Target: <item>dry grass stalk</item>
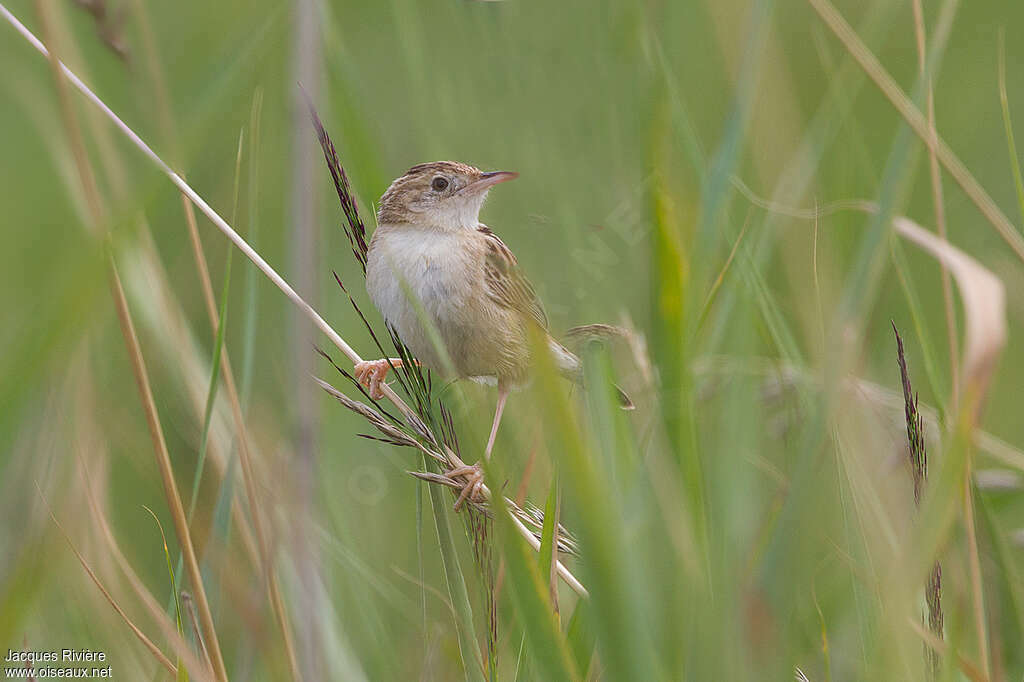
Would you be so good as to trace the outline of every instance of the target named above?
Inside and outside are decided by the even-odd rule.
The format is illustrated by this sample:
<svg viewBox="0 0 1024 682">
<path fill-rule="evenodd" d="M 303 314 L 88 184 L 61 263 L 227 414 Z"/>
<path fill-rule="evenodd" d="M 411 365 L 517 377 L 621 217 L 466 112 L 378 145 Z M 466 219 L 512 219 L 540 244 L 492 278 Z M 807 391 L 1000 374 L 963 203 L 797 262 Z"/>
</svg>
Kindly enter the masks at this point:
<svg viewBox="0 0 1024 682">
<path fill-rule="evenodd" d="M 194 603 L 190 593 L 181 590 L 180 595 L 182 606 L 188 615 L 190 624 L 197 642 L 205 660 L 209 664 L 210 662 L 209 653 L 202 637 L 202 633 L 197 621 L 196 613 Z"/>
<path fill-rule="evenodd" d="M 93 485 L 81 446 L 79 446 L 79 458 L 86 497 L 95 522 L 95 526 L 106 543 L 107 549 L 141 603 L 160 628 L 179 660 L 190 672 L 193 679 L 202 680 L 214 679 L 211 666 L 200 661 L 176 628 L 176 624 L 170 620 L 163 606 L 159 604 L 143 583 L 120 548 L 107 519 L 103 513 L 93 489 Z"/>
<path fill-rule="evenodd" d="M 164 487 L 189 575 L 196 592 L 204 628 L 210 645 L 215 674 L 219 680 L 228 680 L 215 630 L 184 511 L 173 474 L 167 449 L 148 378 L 148 374 L 114 259 L 108 236 L 105 236 L 106 256 L 111 292 L 146 416 Z M 105 213 L 99 193 L 66 86 L 65 79 L 70 72 L 53 52 L 32 36 L 32 41 L 49 59 L 57 88 L 61 112 L 78 171 L 87 198 L 93 234 L 99 234 L 103 224 Z M 44 31 L 48 33 L 51 20 L 46 0 L 37 0 L 36 6 Z M 27 38 L 32 35 L 0 4 L 0 12 Z"/>
<path fill-rule="evenodd" d="M 942 640 L 937 637 L 912 618 L 909 622 L 911 629 L 921 637 L 927 647 L 928 647 L 938 655 L 944 655 L 948 650 L 948 645 Z M 960 670 L 967 678 L 973 682 L 989 682 L 989 677 L 975 665 L 957 653 L 956 658 L 957 665 Z"/>
<path fill-rule="evenodd" d="M 171 465 L 169 455 L 157 413 L 152 391 L 134 327 L 120 283 L 119 278 L 114 282 L 117 298 L 118 317 L 128 346 L 134 372 L 146 413 L 151 435 L 157 455 L 157 461 L 187 571 L 195 592 L 201 620 L 210 652 L 210 656 L 217 679 L 226 682 L 227 674 L 216 633 L 211 610 L 204 589 L 198 562 L 184 510 Z"/>
<path fill-rule="evenodd" d="M 228 351 L 225 345 L 221 352 L 221 368 L 228 401 L 236 429 L 239 461 L 253 528 L 259 551 L 260 569 L 266 582 L 271 606 L 279 626 L 293 679 L 301 680 L 293 640 L 281 594 L 262 516 L 247 429 Z M 205 255 L 199 236 L 194 213 L 191 209 L 191 204 L 186 201 L 188 208 L 186 214 L 193 254 L 200 277 L 201 286 L 214 338 L 218 333 L 220 323 Z"/>
<path fill-rule="evenodd" d="M 87 562 L 53 512 L 37 483 L 37 490 L 40 497 L 46 506 L 51 519 L 63 536 L 68 545 L 91 580 L 100 591 L 106 600 L 140 641 L 152 654 L 159 664 L 174 676 L 178 673 L 177 668 L 152 640 L 134 623 L 121 606 L 117 602 Z"/>
<path fill-rule="evenodd" d="M 928 121 L 914 105 L 838 11 L 828 0 L 807 0 L 813 8 L 897 110 L 912 129 L 931 151 L 935 153 L 942 164 L 1018 257 L 1024 261 L 1024 239 L 1013 225 L 948 145 L 937 133 L 933 133 Z"/>
<path fill-rule="evenodd" d="M 292 677 L 295 681 L 301 679 L 291 631 L 280 590 L 263 520 L 260 512 L 261 506 L 257 494 L 257 487 L 247 429 L 228 350 L 225 344 L 221 351 L 221 369 L 230 408 L 238 439 L 238 454 L 254 532 L 258 545 L 261 571 L 267 586 L 269 600 L 280 630 Z M 193 257 L 200 280 L 201 288 L 213 338 L 218 336 L 220 325 L 219 314 L 205 253 L 199 233 L 195 213 L 191 203 L 183 193 L 182 199 Z"/>
</svg>

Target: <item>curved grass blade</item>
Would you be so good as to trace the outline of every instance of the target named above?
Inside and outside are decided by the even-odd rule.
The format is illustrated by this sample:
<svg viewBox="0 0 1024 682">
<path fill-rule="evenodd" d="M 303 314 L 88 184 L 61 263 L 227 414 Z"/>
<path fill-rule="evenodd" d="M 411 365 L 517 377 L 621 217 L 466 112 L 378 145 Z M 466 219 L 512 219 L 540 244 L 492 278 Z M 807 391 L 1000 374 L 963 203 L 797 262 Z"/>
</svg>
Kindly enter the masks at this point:
<svg viewBox="0 0 1024 682">
<path fill-rule="evenodd" d="M 999 48 L 998 77 L 1001 106 L 1008 149 L 1017 197 L 1022 220 L 1024 225 L 1024 180 L 1022 174 L 1016 146 L 1008 100 L 1006 83 L 1005 54 L 1005 40 L 1004 29 L 1001 28 L 999 34 Z"/>
<path fill-rule="evenodd" d="M 493 495 L 491 501 L 498 544 L 503 550 L 509 583 L 509 595 L 515 606 L 528 642 L 528 657 L 540 680 L 579 680 L 580 676 L 570 654 L 565 638 L 553 616 L 554 606 L 550 598 L 547 575 L 543 575 L 531 548 L 523 541 L 507 511 L 506 503 L 503 495 Z M 483 462 L 488 480 L 505 480 L 498 461 L 491 460 Z M 554 538 L 553 530 L 548 534 Z"/>
<path fill-rule="evenodd" d="M 569 621 L 566 637 L 578 669 L 583 673 L 585 679 L 590 679 L 588 674 L 593 656 L 595 644 L 593 626 L 590 620 L 590 613 L 589 600 L 581 599 L 577 604 Z"/>
<path fill-rule="evenodd" d="M 184 632 L 180 602 L 177 591 L 177 583 L 175 577 L 175 571 L 173 570 L 165 533 L 161 523 L 159 519 L 152 509 L 145 505 L 141 506 L 152 516 L 158 527 L 161 537 L 168 571 L 172 587 L 175 591 L 173 596 L 175 609 L 176 625 L 179 635 L 184 636 Z M 188 682 L 189 679 L 186 667 L 182 663 L 179 657 L 176 663 L 177 669 L 176 682 Z"/>
</svg>

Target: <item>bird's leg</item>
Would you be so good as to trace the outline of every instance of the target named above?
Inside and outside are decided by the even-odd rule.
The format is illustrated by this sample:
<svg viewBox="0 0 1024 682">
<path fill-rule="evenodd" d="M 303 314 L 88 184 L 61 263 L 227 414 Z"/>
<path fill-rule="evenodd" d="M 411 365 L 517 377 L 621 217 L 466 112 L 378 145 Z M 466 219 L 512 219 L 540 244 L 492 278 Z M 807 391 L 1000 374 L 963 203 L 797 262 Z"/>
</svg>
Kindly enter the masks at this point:
<svg viewBox="0 0 1024 682">
<path fill-rule="evenodd" d="M 459 511 L 466 500 L 481 501 L 484 482 L 482 470 L 479 463 L 463 466 L 445 472 L 449 478 L 460 477 L 465 478 L 466 482 L 454 506 L 455 511 Z M 489 459 L 495 440 L 509 392 L 509 388 L 499 383 L 497 406 L 488 442 L 485 451 L 485 459 Z"/>
<path fill-rule="evenodd" d="M 363 386 L 369 389 L 368 393 L 373 400 L 381 400 L 384 396 L 380 387 L 390 367 L 398 368 L 404 365 L 402 358 L 383 358 L 378 360 L 357 362 L 354 367 L 354 376 Z"/>
<path fill-rule="evenodd" d="M 499 427 L 507 398 L 509 394 L 509 388 L 499 383 L 498 390 L 498 398 L 495 413 L 489 438 L 485 451 L 485 459 L 489 459 L 496 437 L 497 432 Z"/>
</svg>

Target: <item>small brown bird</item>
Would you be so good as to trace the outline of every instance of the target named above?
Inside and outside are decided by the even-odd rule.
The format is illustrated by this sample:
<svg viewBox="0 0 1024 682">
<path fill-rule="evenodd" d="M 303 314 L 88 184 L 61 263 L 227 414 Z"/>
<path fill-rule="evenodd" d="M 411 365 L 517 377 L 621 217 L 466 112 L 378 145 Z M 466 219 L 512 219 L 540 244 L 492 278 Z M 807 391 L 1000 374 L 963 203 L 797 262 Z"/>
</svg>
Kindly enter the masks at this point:
<svg viewBox="0 0 1024 682">
<path fill-rule="evenodd" d="M 548 334 L 548 320 L 531 284 L 522 274 L 514 255 L 495 233 L 479 222 L 479 212 L 491 186 L 516 178 L 518 173 L 502 171 L 485 173 L 475 167 L 449 160 L 416 165 L 394 181 L 382 196 L 367 257 L 366 284 L 369 295 L 381 314 L 421 364 L 442 375 L 466 378 L 497 385 L 498 399 L 484 458 L 490 457 L 509 391 L 527 382 L 530 366 L 529 325 L 534 325 L 547 335 L 550 351 L 562 374 L 577 384 L 583 383 L 581 360 Z M 355 374 L 375 399 L 380 397 L 380 385 L 391 365 L 400 366 L 401 359 L 383 359 L 356 364 Z M 476 494 L 481 480 L 479 465 L 447 473 L 465 477 Z M 425 316 L 442 340 L 451 364 L 446 363 L 434 344 L 430 330 L 420 322 Z M 633 407 L 627 396 L 619 390 L 623 407 Z"/>
</svg>

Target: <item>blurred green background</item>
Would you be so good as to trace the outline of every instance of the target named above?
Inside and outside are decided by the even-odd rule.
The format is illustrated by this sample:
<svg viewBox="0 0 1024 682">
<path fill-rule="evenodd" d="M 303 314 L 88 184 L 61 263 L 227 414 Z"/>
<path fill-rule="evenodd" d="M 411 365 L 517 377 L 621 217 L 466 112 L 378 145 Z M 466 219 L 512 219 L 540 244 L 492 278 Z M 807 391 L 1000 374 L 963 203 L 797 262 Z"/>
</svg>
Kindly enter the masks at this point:
<svg viewBox="0 0 1024 682">
<path fill-rule="evenodd" d="M 588 524 L 589 494 L 604 489 L 622 565 L 587 566 L 585 542 L 580 577 L 629 576 L 582 617 L 598 635 L 591 678 L 640 679 L 644 659 L 659 679 L 790 679 L 798 666 L 811 679 L 924 679 L 922 643 L 908 622 L 919 618 L 923 604 L 914 582 L 892 586 L 917 546 L 891 318 L 906 340 L 911 375 L 923 403 L 950 409 L 949 355 L 939 268 L 933 257 L 884 233 L 869 245 L 873 218 L 853 210 L 799 220 L 753 205 L 735 181 L 763 198 L 800 209 L 855 199 L 892 201 L 891 212 L 935 229 L 927 151 L 807 2 L 225 1 L 216 4 L 110 0 L 105 21 L 66 0 L 51 0 L 60 52 L 73 69 L 296 286 L 364 358 L 376 350 L 331 274 L 335 270 L 378 325 L 340 226 L 343 217 L 295 86 L 301 79 L 331 134 L 371 231 L 374 201 L 411 164 L 449 158 L 522 175 L 493 192 L 481 216 L 515 252 L 545 302 L 555 333 L 586 322 L 626 324 L 647 340 L 653 374 L 628 349 L 613 354 L 618 379 L 638 396 L 639 411 L 603 426 L 594 405 L 573 401 L 598 485 L 567 487 L 563 518 L 569 527 Z M 102 244 L 87 228 L 88 212 L 47 62 L 11 29 L 0 25 L 0 649 L 90 647 L 109 653 L 116 679 L 153 679 L 157 666 L 96 590 L 50 519 L 44 497 L 119 602 L 159 644 L 166 641 L 112 559 L 87 500 L 84 469 L 130 563 L 159 603 L 168 599 L 166 559 L 153 521 L 142 505 L 155 510 L 177 555 L 174 533 L 104 272 Z M 289 302 L 235 254 L 225 339 L 239 377 L 264 508 L 307 679 L 459 679 L 463 671 L 433 524 L 408 470 L 420 466 L 417 454 L 354 436 L 369 427 L 320 393 L 309 372 L 344 383 L 314 351 Z M 162 175 L 76 93 L 71 96 L 108 211 L 103 228 L 111 233 L 185 504 L 198 456 L 213 342 L 179 195 Z M 947 173 L 942 178 L 950 241 L 999 276 L 1006 288 L 1007 341 L 977 427 L 1005 442 L 1004 458 L 978 448 L 976 466 L 998 478 L 975 490 L 991 679 L 1020 679 L 1024 266 Z M 1004 33 L 1008 108 L 1024 131 L 1024 5 L 986 0 L 924 4 L 938 131 L 1011 221 L 1020 224 L 998 89 L 1000 34 Z M 203 478 L 194 530 L 232 679 L 288 679 L 288 668 L 257 568 L 241 551 L 239 537 L 218 538 L 214 517 L 219 498 L 232 493 L 248 515 L 238 481 L 227 493 L 217 477 Z M 496 450 L 515 493 L 529 461 L 528 497 L 541 507 L 560 465 L 558 427 L 532 397 L 512 397 Z M 934 522 L 944 566 L 947 640 L 963 659 L 980 666 L 969 545 L 957 494 L 943 506 L 950 518 Z M 839 10 L 908 95 L 918 86 L 918 53 L 910 1 L 836 2 Z M 499 677 L 551 679 L 523 632 L 532 626 L 505 591 L 499 600 Z M 493 408 L 493 392 L 466 386 L 458 417 L 465 459 L 474 462 Z M 470 540 L 451 516 L 482 644 L 485 607 Z M 219 396 L 209 439 L 212 459 L 227 465 L 233 453 L 231 413 Z M 215 288 L 219 292 L 229 244 L 205 218 L 198 221 Z M 896 406 L 874 396 L 827 390 L 831 370 L 890 388 Z M 631 630 L 644 646 L 639 670 L 613 654 L 616 627 Z M 933 473 L 956 445 L 947 433 L 929 431 Z M 8 8 L 39 32 L 36 4 L 15 0 Z M 943 9 L 954 8 L 948 39 L 933 44 Z M 943 657 L 941 676 L 962 680 L 952 655 Z M 725 271 L 706 320 L 697 328 L 708 293 Z M 562 631 L 576 598 L 562 587 Z M 313 12 L 306 32 L 295 24 L 302 11 Z M 258 130 L 253 127 L 254 100 L 262 101 Z"/>
</svg>

